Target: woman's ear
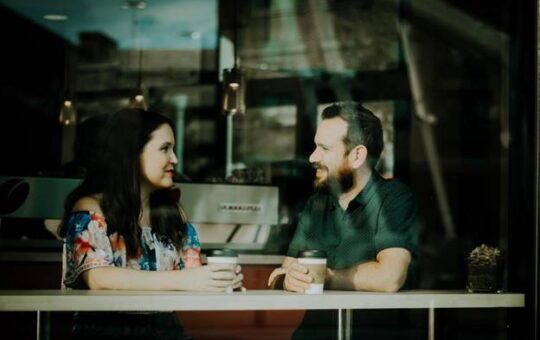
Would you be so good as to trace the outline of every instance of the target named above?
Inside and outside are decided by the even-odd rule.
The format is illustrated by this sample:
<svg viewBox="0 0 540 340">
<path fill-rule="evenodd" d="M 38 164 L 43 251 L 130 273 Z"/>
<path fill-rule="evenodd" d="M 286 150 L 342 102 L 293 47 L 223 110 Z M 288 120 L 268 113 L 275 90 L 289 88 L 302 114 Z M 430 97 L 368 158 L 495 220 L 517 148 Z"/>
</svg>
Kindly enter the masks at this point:
<svg viewBox="0 0 540 340">
<path fill-rule="evenodd" d="M 367 160 L 368 151 L 366 147 L 365 146 L 360 144 L 355 147 L 350 151 L 349 157 L 350 164 L 353 169 L 357 169 L 361 167 Z"/>
</svg>

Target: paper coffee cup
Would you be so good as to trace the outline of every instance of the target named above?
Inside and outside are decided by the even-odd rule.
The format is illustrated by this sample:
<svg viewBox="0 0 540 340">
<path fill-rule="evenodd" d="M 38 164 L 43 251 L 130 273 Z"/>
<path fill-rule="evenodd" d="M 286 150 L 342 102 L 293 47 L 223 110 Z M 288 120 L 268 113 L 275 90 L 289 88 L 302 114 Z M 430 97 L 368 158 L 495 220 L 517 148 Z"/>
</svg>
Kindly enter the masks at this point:
<svg viewBox="0 0 540 340">
<path fill-rule="evenodd" d="M 307 274 L 313 278 L 313 282 L 311 283 L 309 288 L 305 292 L 305 294 L 319 294 L 323 293 L 324 289 L 324 285 L 326 274 L 326 262 L 327 264 L 326 254 L 324 251 L 316 250 L 305 250 L 299 252 L 297 257 L 298 259 L 298 263 L 309 269 Z"/>
<path fill-rule="evenodd" d="M 210 251 L 207 256 L 207 263 L 210 264 L 237 264 L 238 260 L 238 257 L 237 252 L 231 249 L 216 249 Z"/>
<path fill-rule="evenodd" d="M 236 265 L 238 261 L 238 257 L 235 251 L 231 249 L 215 249 L 217 250 L 212 250 L 208 253 L 207 258 L 207 264 L 227 264 Z M 225 291 L 231 294 L 233 291 L 232 286 Z"/>
</svg>

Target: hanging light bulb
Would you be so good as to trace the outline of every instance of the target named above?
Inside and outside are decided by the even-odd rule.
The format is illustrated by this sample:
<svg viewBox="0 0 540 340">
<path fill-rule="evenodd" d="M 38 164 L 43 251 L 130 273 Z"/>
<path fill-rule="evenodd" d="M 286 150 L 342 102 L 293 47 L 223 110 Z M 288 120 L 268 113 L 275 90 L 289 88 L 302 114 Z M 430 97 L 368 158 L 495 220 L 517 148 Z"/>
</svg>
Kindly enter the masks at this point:
<svg viewBox="0 0 540 340">
<path fill-rule="evenodd" d="M 73 104 L 71 100 L 65 100 L 60 110 L 60 113 L 59 120 L 62 125 L 68 125 L 75 124 L 76 122 L 76 111 Z"/>
<path fill-rule="evenodd" d="M 64 100 L 60 109 L 59 121 L 63 126 L 75 125 L 77 120 L 77 116 L 75 108 L 73 103 L 73 99 L 75 98 L 72 84 L 73 80 L 72 81 L 73 76 L 72 69 L 73 64 L 71 48 L 70 44 L 66 44 L 65 51 L 64 83 L 64 92 L 63 96 Z"/>
<path fill-rule="evenodd" d="M 129 107 L 132 108 L 136 108 L 146 110 L 147 108 L 147 106 L 145 98 L 143 94 L 141 93 L 140 93 L 130 98 Z"/>
<path fill-rule="evenodd" d="M 143 91 L 142 77 L 143 67 L 143 51 L 141 39 L 140 24 L 138 17 L 138 10 L 145 9 L 146 7 L 146 1 L 142 0 L 126 0 L 123 7 L 131 9 L 132 15 L 132 31 L 134 46 L 134 50 L 138 50 L 138 59 L 137 82 L 135 95 L 129 98 L 128 107 L 147 110 L 147 105 Z"/>
<path fill-rule="evenodd" d="M 223 70 L 223 113 L 227 115 L 244 114 L 245 112 L 245 101 L 244 103 L 245 91 L 244 76 L 243 72 L 239 66 L 239 56 L 238 52 L 239 48 L 238 39 L 238 5 L 237 0 L 234 0 L 233 5 L 233 31 L 232 29 L 233 36 L 232 40 L 233 46 L 233 64 L 232 68 Z"/>
<path fill-rule="evenodd" d="M 242 71 L 238 67 L 234 67 L 231 69 L 224 69 L 223 74 L 224 83 L 223 96 L 223 111 L 225 114 L 229 114 L 233 115 L 238 113 L 242 114 L 245 113 L 245 105 L 244 100 L 245 88 Z"/>
</svg>

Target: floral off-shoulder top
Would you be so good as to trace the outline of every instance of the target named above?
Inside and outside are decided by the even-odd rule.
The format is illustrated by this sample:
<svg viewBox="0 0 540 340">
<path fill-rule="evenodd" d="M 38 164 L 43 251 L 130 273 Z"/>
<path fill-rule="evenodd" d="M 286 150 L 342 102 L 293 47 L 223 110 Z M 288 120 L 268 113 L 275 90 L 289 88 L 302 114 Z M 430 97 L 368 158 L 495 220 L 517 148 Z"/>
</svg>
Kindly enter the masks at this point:
<svg viewBox="0 0 540 340">
<path fill-rule="evenodd" d="M 86 288 L 84 282 L 79 279 L 81 273 L 91 268 L 104 267 L 119 267 L 151 271 L 181 270 L 201 265 L 200 254 L 200 243 L 195 229 L 192 224 L 187 223 L 187 233 L 184 246 L 180 251 L 171 243 L 164 241 L 152 231 L 151 227 L 142 227 L 141 244 L 137 257 L 127 259 L 124 238 L 116 233 L 107 233 L 107 224 L 104 217 L 94 212 L 81 211 L 72 213 L 66 226 L 65 245 L 63 260 L 62 288 Z"/>
</svg>

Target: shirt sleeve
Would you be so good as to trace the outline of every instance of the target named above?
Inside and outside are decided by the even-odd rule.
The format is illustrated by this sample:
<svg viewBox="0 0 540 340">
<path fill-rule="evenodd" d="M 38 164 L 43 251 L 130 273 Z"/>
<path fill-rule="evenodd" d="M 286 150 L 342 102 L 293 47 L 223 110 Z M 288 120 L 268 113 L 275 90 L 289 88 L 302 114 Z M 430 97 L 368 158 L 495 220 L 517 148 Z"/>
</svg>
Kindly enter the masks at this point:
<svg viewBox="0 0 540 340">
<path fill-rule="evenodd" d="M 201 266 L 202 264 L 200 256 L 201 251 L 201 247 L 197 232 L 195 228 L 192 224 L 188 222 L 186 226 L 186 231 L 187 233 L 185 243 L 181 252 L 181 261 L 178 261 L 177 269 L 191 268 Z"/>
<path fill-rule="evenodd" d="M 413 257 L 417 257 L 418 247 L 418 240 L 419 224 L 417 214 L 416 202 L 412 193 L 407 189 L 401 186 L 386 196 L 383 202 L 379 213 L 377 230 L 375 234 L 374 242 L 377 253 L 387 248 L 397 247 L 406 249 L 410 251 Z"/>
<path fill-rule="evenodd" d="M 64 269 L 63 286 L 68 287 L 73 286 L 77 281 L 81 273 L 92 268 L 114 266 L 112 252 L 111 244 L 106 231 L 107 227 L 103 217 L 91 212 L 77 212 L 72 214 L 67 223 L 65 240 Z"/>
</svg>

